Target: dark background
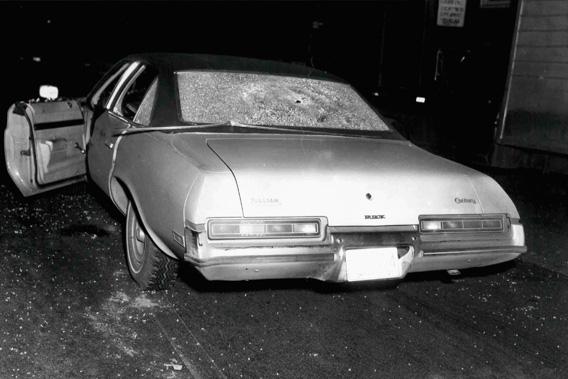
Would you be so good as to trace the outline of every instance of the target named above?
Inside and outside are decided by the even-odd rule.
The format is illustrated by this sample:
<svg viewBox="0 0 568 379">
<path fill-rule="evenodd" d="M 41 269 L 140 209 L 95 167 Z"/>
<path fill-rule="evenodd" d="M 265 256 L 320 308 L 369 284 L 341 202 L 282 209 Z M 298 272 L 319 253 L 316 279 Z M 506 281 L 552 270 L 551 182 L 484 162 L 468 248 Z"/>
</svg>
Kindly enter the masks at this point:
<svg viewBox="0 0 568 379">
<path fill-rule="evenodd" d="M 515 0 L 507 8 L 481 8 L 479 1 L 468 1 L 464 28 L 436 27 L 437 0 L 387 1 L 360 2 L 244 2 L 240 1 L 226 2 L 87 2 L 0 2 L 0 33 L 3 37 L 2 73 L 4 78 L 0 106 L 5 110 L 13 102 L 36 97 L 41 84 L 57 85 L 63 97 L 84 96 L 110 64 L 131 53 L 158 51 L 223 54 L 264 58 L 312 66 L 335 74 L 348 80 L 387 117 L 394 119 L 400 132 L 415 143 L 430 150 L 467 163 L 487 164 L 492 151 L 494 130 L 503 97 L 517 5 Z M 424 104 L 415 102 L 417 95 L 427 99 Z M 5 114 L 0 121 L 5 123 Z"/>
</svg>

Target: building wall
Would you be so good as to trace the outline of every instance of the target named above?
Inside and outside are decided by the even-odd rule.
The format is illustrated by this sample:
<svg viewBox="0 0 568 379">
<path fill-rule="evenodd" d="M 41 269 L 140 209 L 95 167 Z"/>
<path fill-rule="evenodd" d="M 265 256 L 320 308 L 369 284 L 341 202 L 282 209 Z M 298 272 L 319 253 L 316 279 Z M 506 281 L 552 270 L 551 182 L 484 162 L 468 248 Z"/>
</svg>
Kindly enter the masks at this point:
<svg viewBox="0 0 568 379">
<path fill-rule="evenodd" d="M 519 12 L 516 37 L 511 64 L 507 96 L 503 112 L 505 116 L 502 123 L 498 143 L 503 145 L 540 151 L 540 156 L 544 152 L 568 155 L 568 0 L 522 0 Z M 518 152 L 515 159 L 502 157 L 502 164 L 519 165 L 528 160 L 519 158 Z M 525 154 L 531 154 L 528 150 Z"/>
</svg>

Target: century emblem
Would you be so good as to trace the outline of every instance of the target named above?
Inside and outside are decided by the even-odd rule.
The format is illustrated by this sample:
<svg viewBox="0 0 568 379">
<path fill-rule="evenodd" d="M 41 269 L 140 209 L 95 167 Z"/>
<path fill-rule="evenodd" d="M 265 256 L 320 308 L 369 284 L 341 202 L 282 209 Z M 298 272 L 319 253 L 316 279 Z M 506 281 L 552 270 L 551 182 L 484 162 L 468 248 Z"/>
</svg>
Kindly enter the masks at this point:
<svg viewBox="0 0 568 379">
<path fill-rule="evenodd" d="M 475 199 L 467 198 L 459 198 L 457 197 L 453 200 L 458 204 L 462 204 L 466 203 L 477 204 L 477 201 Z"/>
</svg>

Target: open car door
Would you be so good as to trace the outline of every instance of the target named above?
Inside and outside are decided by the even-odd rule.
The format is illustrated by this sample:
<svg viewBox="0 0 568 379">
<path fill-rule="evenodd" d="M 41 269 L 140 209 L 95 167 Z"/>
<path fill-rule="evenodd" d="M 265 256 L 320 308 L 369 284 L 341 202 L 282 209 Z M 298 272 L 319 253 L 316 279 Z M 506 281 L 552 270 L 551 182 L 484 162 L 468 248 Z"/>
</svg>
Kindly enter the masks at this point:
<svg viewBox="0 0 568 379">
<path fill-rule="evenodd" d="M 71 184 L 78 181 L 84 180 L 86 172 L 85 150 L 86 142 L 86 129 L 83 114 L 77 101 L 73 100 L 44 102 L 18 103 L 11 106 L 8 111 L 4 140 L 5 158 L 8 171 L 13 181 L 24 196 L 29 196 Z"/>
</svg>

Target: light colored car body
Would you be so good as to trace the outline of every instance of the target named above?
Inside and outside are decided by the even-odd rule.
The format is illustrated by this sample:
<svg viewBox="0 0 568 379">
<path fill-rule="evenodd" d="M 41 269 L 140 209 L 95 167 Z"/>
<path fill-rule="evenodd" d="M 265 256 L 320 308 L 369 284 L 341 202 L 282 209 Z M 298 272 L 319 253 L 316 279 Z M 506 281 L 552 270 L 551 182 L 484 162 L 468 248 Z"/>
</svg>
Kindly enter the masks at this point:
<svg viewBox="0 0 568 379">
<path fill-rule="evenodd" d="M 108 101 L 99 109 L 92 103 L 112 78 L 112 70 L 90 96 L 91 107 L 83 106 L 83 123 L 61 122 L 66 119 L 77 120 L 77 102 L 34 103 L 9 109 L 6 137 L 6 160 L 10 174 L 25 196 L 64 185 L 82 178 L 85 173 L 84 153 L 86 149 L 90 177 L 111 199 L 121 212 L 126 213 L 129 202 L 134 203 L 146 232 L 161 251 L 172 258 L 190 262 L 209 280 L 245 280 L 283 278 L 312 278 L 331 281 L 349 281 L 402 278 L 408 272 L 457 269 L 490 265 L 514 259 L 526 250 L 523 230 L 516 207 L 498 184 L 486 175 L 426 152 L 391 131 L 384 136 L 361 133 L 327 133 L 262 128 L 233 124 L 180 129 L 179 109 L 169 73 L 177 70 L 169 61 L 189 62 L 198 69 L 219 69 L 210 56 L 132 56 L 115 66 L 117 84 Z M 145 65 L 155 65 L 159 74 L 157 93 L 151 120 L 145 128 L 117 113 L 113 102 L 118 103 L 138 69 Z M 259 61 L 221 58 L 233 62 L 232 69 L 258 71 Z M 274 64 L 280 75 L 307 76 L 307 68 L 297 73 L 286 65 Z M 41 182 L 40 178 L 50 173 L 51 161 L 56 180 Z M 36 128 L 43 123 L 42 113 L 56 128 Z M 72 112 L 57 116 L 55 111 L 66 108 Z"/>
</svg>

